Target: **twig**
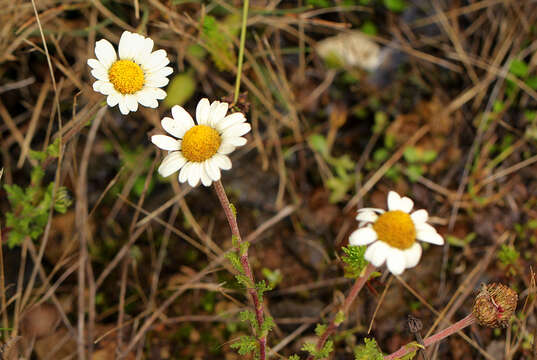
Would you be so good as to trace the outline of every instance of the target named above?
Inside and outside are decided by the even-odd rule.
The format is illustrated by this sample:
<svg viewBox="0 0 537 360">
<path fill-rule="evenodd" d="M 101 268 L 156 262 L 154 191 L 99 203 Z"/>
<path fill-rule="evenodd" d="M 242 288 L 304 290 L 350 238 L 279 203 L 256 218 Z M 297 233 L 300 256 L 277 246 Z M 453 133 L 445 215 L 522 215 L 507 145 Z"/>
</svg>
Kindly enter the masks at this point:
<svg viewBox="0 0 537 360">
<path fill-rule="evenodd" d="M 233 236 L 235 237 L 237 246 L 236 250 L 239 251 L 239 247 L 242 241 L 235 215 L 232 210 L 231 205 L 228 199 L 221 181 L 214 182 L 214 187 L 227 219 Z M 263 303 L 259 301 L 259 298 L 256 289 L 250 286 L 247 290 L 253 302 L 255 309 L 256 319 L 260 330 L 264 321 L 263 307 Z M 240 260 L 244 273 L 253 285 L 255 285 L 255 280 L 251 270 L 248 258 L 248 252 L 247 250 L 240 254 Z M 258 336 L 260 360 L 265 360 L 266 344 L 266 336 L 257 333 Z"/>
<path fill-rule="evenodd" d="M 370 274 L 376 269 L 372 264 L 368 264 L 363 273 L 355 282 L 338 313 L 340 312 L 346 316 L 351 306 L 358 294 L 365 284 L 369 278 Z M 323 348 L 330 335 L 334 333 L 342 322 L 336 322 L 337 316 L 335 316 L 327 328 L 319 339 L 316 345 L 316 349 L 319 351 Z M 306 359 L 311 360 L 314 358 L 312 354 Z"/>
<path fill-rule="evenodd" d="M 423 346 L 427 347 L 455 333 L 476 322 L 475 316 L 471 313 L 461 320 L 457 322 L 445 329 L 427 338 L 423 342 Z M 384 360 L 390 360 L 397 359 L 405 355 L 410 352 L 415 350 L 415 346 L 407 345 L 401 347 L 400 349 L 393 353 L 384 357 Z"/>
</svg>

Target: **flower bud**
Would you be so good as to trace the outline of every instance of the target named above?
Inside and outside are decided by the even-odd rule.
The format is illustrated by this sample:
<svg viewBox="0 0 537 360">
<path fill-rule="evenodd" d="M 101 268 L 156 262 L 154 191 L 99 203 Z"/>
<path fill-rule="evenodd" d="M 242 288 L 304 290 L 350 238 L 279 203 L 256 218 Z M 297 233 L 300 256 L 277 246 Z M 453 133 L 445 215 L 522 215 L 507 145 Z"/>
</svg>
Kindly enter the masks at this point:
<svg viewBox="0 0 537 360">
<path fill-rule="evenodd" d="M 508 327 L 510 317 L 513 315 L 517 305 L 518 296 L 516 292 L 510 288 L 502 284 L 496 283 L 492 283 L 487 285 L 483 284 L 481 290 L 477 296 L 476 296 L 473 308 L 473 313 L 480 325 L 492 328 L 504 327 Z"/>
</svg>

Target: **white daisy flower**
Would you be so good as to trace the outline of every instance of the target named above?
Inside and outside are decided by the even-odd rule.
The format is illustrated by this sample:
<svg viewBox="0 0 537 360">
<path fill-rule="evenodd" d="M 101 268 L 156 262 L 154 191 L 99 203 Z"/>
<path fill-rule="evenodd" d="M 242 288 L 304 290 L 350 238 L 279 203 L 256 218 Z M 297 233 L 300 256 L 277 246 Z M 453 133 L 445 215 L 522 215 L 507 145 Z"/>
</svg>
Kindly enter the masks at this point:
<svg viewBox="0 0 537 360">
<path fill-rule="evenodd" d="M 173 118 L 166 117 L 162 119 L 161 124 L 164 130 L 174 137 L 163 135 L 153 135 L 150 140 L 160 149 L 170 151 L 157 170 L 164 178 L 180 170 L 178 180 L 182 183 L 187 181 L 191 187 L 197 186 L 199 182 L 206 186 L 210 186 L 213 181 L 218 181 L 221 176 L 221 170 L 228 170 L 232 168 L 231 160 L 227 155 L 234 151 L 236 147 L 246 145 L 246 140 L 243 136 L 251 130 L 251 126 L 247 123 L 244 114 L 236 112 L 226 116 L 228 109 L 228 103 L 216 101 L 210 104 L 208 99 L 204 98 L 197 104 L 196 115 L 197 126 L 187 111 L 178 105 L 171 108 Z"/>
<path fill-rule="evenodd" d="M 364 258 L 377 267 L 381 266 L 385 261 L 390 272 L 395 275 L 401 275 L 405 269 L 415 267 L 421 258 L 422 248 L 416 240 L 422 241 L 437 245 L 444 245 L 444 240 L 431 225 L 427 224 L 428 216 L 427 210 L 422 209 L 411 212 L 414 205 L 413 201 L 407 197 L 400 197 L 395 191 L 390 191 L 388 195 L 388 211 L 374 208 L 368 208 L 360 209 L 356 218 L 359 222 L 359 228 L 352 233 L 349 238 L 349 244 L 357 246 L 368 245 Z"/>
<path fill-rule="evenodd" d="M 95 44 L 95 52 L 97 59 L 88 59 L 87 63 L 92 68 L 91 73 L 97 80 L 93 85 L 93 90 L 107 96 L 107 102 L 110 107 L 118 105 L 121 113 L 125 115 L 132 111 L 137 111 L 139 102 L 143 106 L 154 108 L 158 107 L 158 100 L 166 98 L 166 92 L 160 88 L 167 85 L 169 81 L 167 77 L 173 72 L 172 68 L 167 66 L 170 63 L 165 50 L 152 51 L 154 43 L 151 39 L 135 33 L 124 31 L 119 41 L 119 58 L 111 43 L 103 38 Z"/>
</svg>

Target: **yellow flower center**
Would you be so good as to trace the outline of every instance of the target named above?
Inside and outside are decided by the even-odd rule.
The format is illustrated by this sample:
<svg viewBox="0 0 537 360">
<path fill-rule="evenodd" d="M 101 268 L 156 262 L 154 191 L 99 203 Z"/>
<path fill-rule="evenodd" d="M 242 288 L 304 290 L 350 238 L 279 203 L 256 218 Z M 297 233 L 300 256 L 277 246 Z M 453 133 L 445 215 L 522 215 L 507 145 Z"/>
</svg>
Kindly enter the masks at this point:
<svg viewBox="0 0 537 360">
<path fill-rule="evenodd" d="M 404 250 L 410 248 L 416 240 L 416 230 L 413 222 L 409 214 L 399 210 L 385 212 L 379 216 L 373 225 L 373 227 L 378 236 L 379 240 L 383 241 L 394 247 Z"/>
<path fill-rule="evenodd" d="M 217 130 L 207 125 L 197 125 L 188 130 L 183 137 L 181 148 L 183 155 L 186 159 L 192 162 L 202 162 L 210 158 L 217 153 L 221 143 L 221 138 Z"/>
<path fill-rule="evenodd" d="M 122 94 L 133 94 L 142 89 L 145 80 L 143 71 L 139 65 L 130 60 L 118 60 L 109 68 L 108 73 L 109 81 L 113 84 L 115 89 Z"/>
</svg>

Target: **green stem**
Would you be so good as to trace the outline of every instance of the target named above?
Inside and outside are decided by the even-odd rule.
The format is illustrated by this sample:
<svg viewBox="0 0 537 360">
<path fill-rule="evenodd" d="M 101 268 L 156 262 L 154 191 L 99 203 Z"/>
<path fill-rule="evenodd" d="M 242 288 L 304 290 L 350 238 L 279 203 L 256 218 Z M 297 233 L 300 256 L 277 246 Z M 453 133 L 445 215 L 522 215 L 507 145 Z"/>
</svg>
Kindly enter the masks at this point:
<svg viewBox="0 0 537 360">
<path fill-rule="evenodd" d="M 249 4 L 249 0 L 244 0 L 243 7 L 242 20 L 241 31 L 239 52 L 237 70 L 235 89 L 233 104 L 237 102 L 239 95 L 241 78 L 243 61 L 244 55 L 245 42 L 246 32 L 248 13 Z"/>
</svg>

